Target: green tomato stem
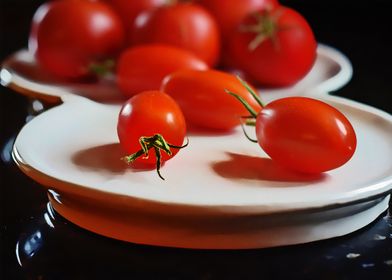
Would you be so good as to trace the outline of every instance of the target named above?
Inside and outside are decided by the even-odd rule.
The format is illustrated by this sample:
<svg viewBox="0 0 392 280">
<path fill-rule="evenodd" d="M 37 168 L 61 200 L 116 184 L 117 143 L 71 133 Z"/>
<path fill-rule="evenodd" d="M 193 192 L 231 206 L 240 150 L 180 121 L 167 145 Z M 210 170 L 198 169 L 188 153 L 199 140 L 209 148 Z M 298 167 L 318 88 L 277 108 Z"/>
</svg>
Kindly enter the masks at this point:
<svg viewBox="0 0 392 280">
<path fill-rule="evenodd" d="M 162 135 L 156 134 L 148 137 L 144 136 L 139 138 L 139 142 L 141 149 L 134 153 L 130 155 L 126 156 L 122 158 L 127 164 L 134 162 L 138 157 L 144 156 L 144 158 L 148 158 L 149 154 L 149 150 L 153 148 L 156 156 L 156 170 L 159 177 L 163 180 L 166 179 L 161 175 L 160 171 L 162 164 L 162 158 L 161 151 L 163 151 L 171 157 L 172 153 L 171 148 L 181 149 L 186 147 L 189 143 L 189 140 L 187 138 L 187 143 L 182 146 L 173 145 L 167 142 Z"/>
<path fill-rule="evenodd" d="M 100 77 L 103 77 L 113 72 L 115 67 L 115 61 L 112 59 L 107 59 L 107 60 L 99 62 L 94 62 L 89 65 L 89 72 L 94 74 Z"/>
<path fill-rule="evenodd" d="M 258 143 L 257 139 L 252 139 L 248 134 L 245 129 L 244 125 L 244 123 L 242 123 L 241 122 L 241 127 L 246 138 L 250 141 L 254 143 Z M 245 124 L 245 125 L 249 125 L 250 124 L 246 123 Z M 252 126 L 254 126 L 254 124 L 250 125 Z"/>
<path fill-rule="evenodd" d="M 252 96 L 255 100 L 261 107 L 265 107 L 265 106 L 258 94 L 256 93 L 248 83 L 238 76 L 237 77 L 237 78 L 241 83 L 247 90 Z"/>
<path fill-rule="evenodd" d="M 259 142 L 255 139 L 252 139 L 247 133 L 244 126 L 253 126 L 253 128 L 256 124 L 256 119 L 258 114 L 246 100 L 241 96 L 227 89 L 225 89 L 226 92 L 234 97 L 240 102 L 241 102 L 250 114 L 250 116 L 244 116 L 240 117 L 241 121 L 241 127 L 243 131 L 246 138 L 252 142 L 256 143 Z M 238 79 L 241 83 L 247 90 L 252 96 L 257 103 L 263 108 L 265 106 L 258 94 L 252 89 L 253 88 L 238 76 L 237 77 Z"/>
<path fill-rule="evenodd" d="M 243 104 L 248 111 L 254 119 L 255 118 L 257 117 L 257 113 L 244 98 L 237 94 L 229 90 L 225 89 L 226 93 L 230 94 Z"/>
</svg>

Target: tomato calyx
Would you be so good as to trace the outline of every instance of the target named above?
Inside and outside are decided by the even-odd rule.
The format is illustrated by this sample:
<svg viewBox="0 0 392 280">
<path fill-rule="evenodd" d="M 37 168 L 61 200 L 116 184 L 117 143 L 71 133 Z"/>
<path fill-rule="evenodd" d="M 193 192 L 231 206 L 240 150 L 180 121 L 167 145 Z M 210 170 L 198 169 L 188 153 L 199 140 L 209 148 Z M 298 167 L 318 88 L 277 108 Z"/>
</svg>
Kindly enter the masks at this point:
<svg viewBox="0 0 392 280">
<path fill-rule="evenodd" d="M 283 10 L 280 8 L 274 10 L 271 6 L 262 11 L 254 13 L 253 16 L 257 23 L 250 25 L 241 25 L 239 28 L 240 32 L 245 32 L 256 33 L 255 39 L 251 40 L 248 46 L 249 51 L 253 51 L 261 44 L 265 41 L 269 39 L 271 40 L 274 47 L 277 51 L 279 48 L 279 41 L 277 35 L 278 32 L 292 28 L 292 26 L 280 26 L 278 23 L 279 18 L 283 15 Z"/>
<path fill-rule="evenodd" d="M 88 66 L 89 73 L 93 73 L 95 75 L 99 77 L 103 77 L 113 72 L 115 68 L 115 60 L 113 59 L 109 59 L 99 62 L 93 62 Z"/>
<path fill-rule="evenodd" d="M 155 153 L 156 159 L 156 170 L 159 177 L 163 180 L 166 179 L 161 175 L 160 171 L 162 164 L 162 160 L 161 151 L 163 151 L 170 156 L 172 155 L 171 148 L 180 149 L 184 148 L 190 143 L 187 139 L 187 143 L 182 146 L 173 145 L 167 142 L 162 135 L 158 134 L 154 134 L 156 135 L 145 137 L 147 136 L 143 136 L 139 138 L 139 142 L 141 147 L 141 149 L 134 153 L 130 155 L 126 156 L 122 158 L 127 164 L 130 164 L 140 157 L 147 158 L 149 157 L 149 150 L 153 148 Z"/>
<path fill-rule="evenodd" d="M 256 120 L 258 113 L 252 107 L 244 98 L 237 94 L 227 89 L 225 89 L 226 92 L 234 97 L 240 102 L 241 102 L 249 113 L 250 115 L 246 116 L 242 116 L 240 117 L 241 121 L 241 127 L 247 139 L 251 141 L 252 142 L 257 143 L 258 141 L 256 140 L 251 138 L 247 133 L 244 126 L 253 126 L 253 128 L 256 124 Z M 263 108 L 265 106 L 261 99 L 255 91 L 250 87 L 248 83 L 247 83 L 238 76 L 236 77 L 252 96 L 257 103 Z"/>
</svg>

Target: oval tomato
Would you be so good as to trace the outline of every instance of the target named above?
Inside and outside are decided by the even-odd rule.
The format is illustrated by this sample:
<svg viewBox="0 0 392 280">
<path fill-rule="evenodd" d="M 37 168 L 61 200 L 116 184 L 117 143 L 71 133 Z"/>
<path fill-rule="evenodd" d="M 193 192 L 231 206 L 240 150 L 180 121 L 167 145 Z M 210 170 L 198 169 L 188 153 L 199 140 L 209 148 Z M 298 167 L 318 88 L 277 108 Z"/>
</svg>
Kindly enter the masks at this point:
<svg viewBox="0 0 392 280">
<path fill-rule="evenodd" d="M 229 95 L 226 91 L 231 91 L 236 93 L 244 99 L 256 110 L 262 109 L 254 100 L 251 94 L 245 89 L 240 81 L 234 76 L 227 73 L 214 70 L 201 71 L 187 70 L 173 73 L 166 77 L 162 85 L 161 90 L 173 97 L 177 102 L 181 108 L 187 121 L 192 124 L 200 127 L 221 130 L 228 130 L 233 128 L 241 123 L 240 117 L 249 115 L 246 109 L 237 101 Z"/>
<path fill-rule="evenodd" d="M 194 4 L 186 3 L 170 5 L 161 7 L 142 14 L 136 20 L 134 44 L 151 43 L 161 43 L 168 44 L 189 50 L 193 52 L 210 66 L 215 65 L 219 57 L 220 47 L 220 37 L 218 27 L 213 17 L 202 7 Z"/>
<path fill-rule="evenodd" d="M 113 7 L 120 16 L 126 28 L 127 33 L 129 38 L 133 38 L 133 33 L 135 22 L 136 17 L 143 12 L 156 8 L 163 5 L 167 3 L 167 0 L 106 0 L 109 4 L 113 6 Z"/>
<path fill-rule="evenodd" d="M 276 100 L 266 105 L 259 113 L 256 120 L 256 133 L 258 142 L 262 149 L 275 161 L 285 167 L 302 172 L 311 173 L 318 173 L 334 169 L 346 163 L 354 154 L 356 147 L 356 134 L 349 120 L 339 111 L 333 107 L 321 101 L 304 97 L 289 97 Z"/>
<path fill-rule="evenodd" d="M 175 156 L 183 144 L 186 133 L 186 126 L 184 117 L 179 107 L 173 99 L 165 93 L 158 91 L 145 91 L 134 96 L 125 102 L 120 111 L 118 119 L 117 130 L 119 140 L 122 147 L 129 155 L 124 158 L 128 163 L 156 164 L 158 173 L 160 175 L 159 171 L 161 163 L 165 162 Z M 145 145 L 146 149 L 144 151 L 141 143 Z M 163 144 L 167 145 L 166 149 Z"/>
<path fill-rule="evenodd" d="M 117 68 L 117 83 L 121 91 L 127 96 L 131 96 L 142 91 L 151 90 L 157 90 L 160 88 L 163 78 L 173 72 L 185 69 L 194 69 L 203 70 L 208 69 L 208 66 L 191 52 L 171 46 L 155 44 L 143 45 L 130 48 L 122 53 L 118 61 Z"/>
<path fill-rule="evenodd" d="M 60 77 L 75 79 L 88 76 L 92 74 L 92 66 L 103 63 L 109 59 L 115 58 L 123 46 L 125 38 L 125 34 L 123 26 L 120 19 L 114 11 L 108 6 L 102 3 L 94 1 L 64 0 L 48 2 L 38 9 L 33 19 L 32 28 L 29 40 L 29 46 L 34 53 L 40 65 L 49 72 Z"/>
<path fill-rule="evenodd" d="M 259 83 L 266 86 L 280 87 L 289 86 L 297 82 L 309 72 L 315 62 L 317 44 L 311 28 L 304 18 L 297 12 L 292 9 L 283 6 L 279 6 L 271 10 L 265 9 L 250 15 L 242 21 L 239 29 L 233 34 L 228 44 L 228 52 L 233 64 L 248 74 Z"/>
</svg>

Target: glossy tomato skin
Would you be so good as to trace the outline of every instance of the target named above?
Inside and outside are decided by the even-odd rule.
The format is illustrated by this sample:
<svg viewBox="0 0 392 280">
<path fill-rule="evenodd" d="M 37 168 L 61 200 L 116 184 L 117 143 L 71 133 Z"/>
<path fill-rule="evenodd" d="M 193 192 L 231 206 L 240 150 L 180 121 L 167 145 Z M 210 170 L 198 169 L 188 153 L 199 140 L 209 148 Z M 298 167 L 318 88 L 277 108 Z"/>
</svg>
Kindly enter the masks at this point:
<svg viewBox="0 0 392 280">
<path fill-rule="evenodd" d="M 125 34 L 123 26 L 119 17 L 110 7 L 103 3 L 87 0 L 83 1 L 79 0 L 59 0 L 46 3 L 38 9 L 33 19 L 29 42 L 29 48 L 35 55 L 37 60 L 41 66 L 49 72 L 63 78 L 76 79 L 85 77 L 91 75 L 91 65 L 94 63 L 100 63 L 108 59 L 113 59 L 123 47 L 125 40 Z"/>
<path fill-rule="evenodd" d="M 174 73 L 166 77 L 160 89 L 174 98 L 181 108 L 188 123 L 198 127 L 216 130 L 230 130 L 239 125 L 241 116 L 248 116 L 249 114 L 242 104 L 224 90 L 226 89 L 235 93 L 242 97 L 258 112 L 261 108 L 255 101 L 250 94 L 236 77 L 227 73 L 215 70 L 202 71 L 187 70 Z"/>
<path fill-rule="evenodd" d="M 256 131 L 258 143 L 267 154 L 276 162 L 292 170 L 307 173 L 319 173 L 334 169 L 346 163 L 354 154 L 356 147 L 356 134 L 349 120 L 339 111 L 333 107 L 319 100 L 303 97 L 289 97 L 276 100 L 266 105 L 259 113 L 256 120 Z"/>
<path fill-rule="evenodd" d="M 158 91 L 146 91 L 138 94 L 127 100 L 123 105 L 120 111 L 118 119 L 117 130 L 119 140 L 122 147 L 127 154 L 132 154 L 141 149 L 139 141 L 140 137 L 149 137 L 160 133 L 168 143 L 177 146 L 183 145 L 185 134 L 186 136 L 186 125 L 184 117 L 179 107 L 173 99 L 165 93 Z M 140 163 L 156 165 L 156 157 L 154 151 L 150 150 L 148 159 L 142 156 L 135 160 Z M 179 149 L 171 148 L 172 154 L 171 156 L 162 151 L 162 160 L 163 162 L 175 156 Z"/>
<path fill-rule="evenodd" d="M 199 5 L 188 3 L 180 3 L 172 5 L 164 6 L 142 14 L 136 19 L 135 32 L 135 36 L 133 40 L 133 44 L 154 43 L 160 43 L 167 44 L 186 49 L 192 52 L 204 61 L 210 66 L 214 66 L 218 60 L 220 52 L 220 39 L 219 30 L 215 20 L 208 11 Z"/>
<path fill-rule="evenodd" d="M 286 7 L 280 6 L 269 12 L 276 18 L 276 30 L 274 39 L 269 37 L 259 44 L 253 49 L 250 44 L 255 40 L 259 33 L 244 30 L 244 28 L 257 24 L 256 16 L 251 15 L 244 19 L 241 24 L 242 28 L 236 31 L 228 44 L 228 52 L 235 66 L 236 66 L 248 74 L 261 85 L 276 87 L 284 87 L 293 85 L 305 76 L 311 69 L 315 61 L 317 44 L 312 29 L 304 18 L 296 11 Z M 265 10 L 257 12 L 261 15 L 265 13 Z"/>
<path fill-rule="evenodd" d="M 184 69 L 193 69 L 204 70 L 208 69 L 207 64 L 189 51 L 170 46 L 157 44 L 151 44 L 132 47 L 123 52 L 118 61 L 117 68 L 117 83 L 123 94 L 130 97 L 142 91 L 151 90 L 158 90 L 160 87 L 164 77 L 176 71 Z"/>
<path fill-rule="evenodd" d="M 167 4 L 167 0 L 106 0 L 115 10 L 120 16 L 123 22 L 129 39 L 133 37 L 133 33 L 135 22 L 135 18 L 142 13 L 161 6 Z"/>
</svg>

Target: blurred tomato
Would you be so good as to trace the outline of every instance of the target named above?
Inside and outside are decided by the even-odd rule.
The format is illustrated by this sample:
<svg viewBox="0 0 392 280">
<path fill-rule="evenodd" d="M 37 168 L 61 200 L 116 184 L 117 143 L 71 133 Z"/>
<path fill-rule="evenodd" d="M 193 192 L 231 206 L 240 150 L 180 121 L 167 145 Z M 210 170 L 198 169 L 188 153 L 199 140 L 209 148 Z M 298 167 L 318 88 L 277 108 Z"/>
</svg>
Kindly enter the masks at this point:
<svg viewBox="0 0 392 280">
<path fill-rule="evenodd" d="M 209 12 L 199 5 L 187 3 L 180 3 L 161 7 L 142 14 L 137 17 L 135 24 L 135 36 L 132 41 L 137 44 L 148 43 L 161 43 L 168 44 L 189 50 L 193 52 L 210 66 L 215 65 L 219 57 L 220 47 L 220 37 L 218 27 L 214 19 Z"/>
<path fill-rule="evenodd" d="M 286 7 L 280 6 L 274 9 L 264 9 L 256 13 L 250 15 L 242 21 L 240 27 L 232 36 L 228 44 L 228 52 L 235 66 L 242 70 L 259 83 L 263 85 L 277 87 L 289 86 L 295 83 L 305 76 L 313 66 L 316 56 L 317 43 L 311 28 L 305 19 L 296 11 Z"/>
<path fill-rule="evenodd" d="M 167 76 L 164 80 L 161 90 L 173 97 L 177 102 L 182 110 L 187 121 L 188 122 L 201 128 L 205 128 L 219 130 L 229 130 L 235 127 L 241 123 L 240 117 L 249 115 L 247 109 L 226 91 L 234 92 L 240 96 L 256 111 L 260 111 L 261 108 L 249 92 L 235 76 L 224 72 L 213 70 L 204 71 L 188 70 L 183 70 Z"/>
<path fill-rule="evenodd" d="M 209 10 L 216 20 L 220 28 L 222 35 L 223 39 L 226 40 L 230 37 L 232 32 L 237 28 L 242 20 L 249 14 L 269 6 L 274 7 L 278 5 L 278 0 L 199 0 L 198 2 Z"/>
<path fill-rule="evenodd" d="M 189 51 L 171 46 L 158 44 L 152 44 L 150 45 L 143 45 L 132 47 L 125 51 L 120 57 L 117 66 L 117 83 L 121 91 L 127 96 L 132 96 L 142 91 L 151 90 L 156 90 L 160 88 L 163 78 L 173 72 L 185 69 L 193 69 L 204 70 L 208 69 L 206 63 Z"/>
<path fill-rule="evenodd" d="M 125 36 L 123 26 L 120 19 L 114 11 L 107 5 L 96 1 L 80 0 L 60 0 L 43 4 L 37 11 L 34 16 L 29 41 L 29 48 L 35 55 L 40 65 L 49 72 L 60 77 L 75 79 L 85 77 L 91 75 L 93 66 L 104 62 L 109 59 L 113 59 L 123 47 Z"/>
<path fill-rule="evenodd" d="M 111 5 L 112 5 L 115 10 L 120 16 L 125 26 L 128 37 L 131 38 L 134 36 L 132 35 L 135 23 L 135 20 L 139 14 L 140 14 L 151 9 L 156 8 L 163 5 L 167 3 L 167 0 L 105 0 Z"/>
</svg>

